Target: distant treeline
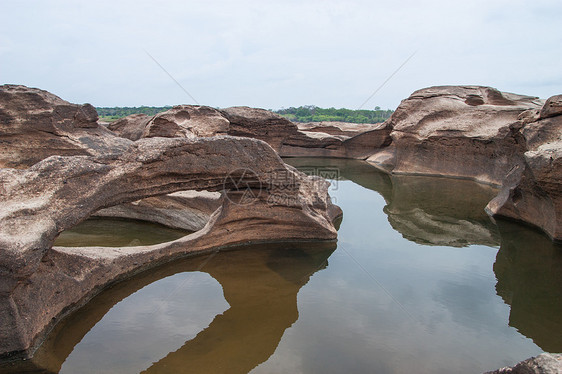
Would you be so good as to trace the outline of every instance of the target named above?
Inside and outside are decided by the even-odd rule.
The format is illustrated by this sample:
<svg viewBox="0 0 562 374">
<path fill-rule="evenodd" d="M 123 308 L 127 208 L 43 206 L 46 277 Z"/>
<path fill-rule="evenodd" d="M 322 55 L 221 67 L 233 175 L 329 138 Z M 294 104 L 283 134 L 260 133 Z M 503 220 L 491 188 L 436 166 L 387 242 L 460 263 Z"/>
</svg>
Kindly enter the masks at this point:
<svg viewBox="0 0 562 374">
<path fill-rule="evenodd" d="M 104 119 L 115 120 L 133 114 L 144 114 L 152 116 L 160 112 L 168 110 L 172 108 L 172 106 L 156 107 L 140 106 L 142 107 L 96 107 L 99 116 Z"/>
<path fill-rule="evenodd" d="M 376 107 L 375 110 L 355 110 L 340 108 L 341 109 L 331 108 L 321 108 L 311 105 L 296 108 L 292 107 L 275 111 L 277 113 L 295 122 L 314 122 L 331 121 L 357 123 L 376 123 L 383 122 L 390 117 L 393 112 L 392 110 L 381 110 L 380 107 Z"/>
<path fill-rule="evenodd" d="M 297 122 L 314 122 L 331 121 L 357 123 L 374 123 L 383 122 L 390 117 L 393 112 L 392 110 L 382 110 L 378 107 L 373 110 L 359 110 L 327 108 L 321 108 L 311 105 L 306 106 L 285 108 L 272 112 L 279 114 L 292 121 Z M 172 106 L 156 107 L 140 106 L 142 107 L 97 107 L 96 109 L 100 117 L 105 120 L 115 120 L 133 114 L 146 114 L 151 116 L 163 111 L 170 110 Z"/>
</svg>

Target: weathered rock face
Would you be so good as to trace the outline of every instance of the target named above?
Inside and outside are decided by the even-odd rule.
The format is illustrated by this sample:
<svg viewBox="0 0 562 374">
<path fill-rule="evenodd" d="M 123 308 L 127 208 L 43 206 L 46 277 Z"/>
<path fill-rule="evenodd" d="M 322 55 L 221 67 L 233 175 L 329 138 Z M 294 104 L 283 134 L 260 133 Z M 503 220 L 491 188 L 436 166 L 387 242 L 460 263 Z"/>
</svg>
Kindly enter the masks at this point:
<svg viewBox="0 0 562 374">
<path fill-rule="evenodd" d="M 108 124 L 108 129 L 112 131 L 118 135 L 124 138 L 135 141 L 141 138 L 145 129 L 150 121 L 153 117 L 149 116 L 145 114 L 134 114 L 129 116 L 122 118 L 112 123 Z"/>
<path fill-rule="evenodd" d="M 15 85 L 1 85 L 0 90 L 0 155 L 0 167 L 14 167 L 23 168 L 28 167 L 45 158 L 52 155 L 89 155 L 94 156 L 105 155 L 121 151 L 128 146 L 129 142 L 119 137 L 111 136 L 111 132 L 97 124 L 98 115 L 94 107 L 89 104 L 79 105 L 69 103 L 46 91 L 38 89 Z"/>
<path fill-rule="evenodd" d="M 209 220 L 211 216 L 220 206 L 222 202 L 222 195 L 218 192 L 196 191 L 181 191 L 161 196 L 155 196 L 99 210 L 93 214 L 93 216 L 102 217 L 112 217 L 125 218 L 153 222 L 173 228 L 191 231 L 197 231 L 203 228 Z"/>
<path fill-rule="evenodd" d="M 176 107 L 153 117 L 142 115 L 128 116 L 109 125 L 109 129 L 119 135 L 131 140 L 136 140 L 147 137 L 180 137 L 211 136 L 222 134 L 255 138 L 265 141 L 283 157 L 324 157 L 365 159 L 381 148 L 390 144 L 390 135 L 391 127 L 385 124 L 355 124 L 331 122 L 325 123 L 295 124 L 279 115 L 266 110 L 246 107 L 233 107 L 218 111 L 210 107 L 185 105 Z"/>
<path fill-rule="evenodd" d="M 141 138 L 158 137 L 185 137 L 189 138 L 200 137 L 207 137 L 222 134 L 227 134 L 229 127 L 229 121 L 221 115 L 221 113 L 215 109 L 205 106 L 179 105 L 167 111 L 158 114 L 152 117 L 141 114 L 135 114 L 121 119 L 109 125 L 109 129 L 121 136 L 131 140 L 137 140 Z"/>
<path fill-rule="evenodd" d="M 373 154 L 367 161 L 388 172 L 403 174 L 436 175 L 470 179 L 502 187 L 500 194 L 489 203 L 486 209 L 489 214 L 508 217 L 530 223 L 542 229 L 554 239 L 562 240 L 562 95 L 554 96 L 544 103 L 536 98 L 500 92 L 492 88 L 474 86 L 431 87 L 414 92 L 408 99 L 404 100 L 385 125 L 392 128 L 390 135 L 392 141 L 390 145 Z"/>
<path fill-rule="evenodd" d="M 276 151 L 280 151 L 285 139 L 298 133 L 298 129 L 295 124 L 281 116 L 266 110 L 246 107 L 232 107 L 226 109 L 220 110 L 224 117 L 230 122 L 229 135 L 249 137 L 264 140 L 273 147 Z"/>
<path fill-rule="evenodd" d="M 337 234 L 332 222 L 342 211 L 332 205 L 327 192 L 328 183 L 321 178 L 310 178 L 285 164 L 267 143 L 254 139 L 225 136 L 168 138 L 158 137 L 141 139 L 135 142 L 117 137 L 107 130 L 98 134 L 99 142 L 110 144 L 109 151 L 101 155 L 89 155 L 90 149 L 85 147 L 85 156 L 50 156 L 26 169 L 0 168 L 0 333 L 0 356 L 30 350 L 39 337 L 62 316 L 83 304 L 110 283 L 181 256 L 224 248 L 244 243 L 281 241 L 334 240 Z M 188 216 L 198 218 L 179 222 L 201 230 L 175 241 L 151 246 L 118 248 L 92 247 L 65 248 L 52 246 L 58 234 L 94 214 L 118 215 L 123 214 L 146 216 L 150 210 L 156 213 L 154 220 L 171 220 L 183 210 L 189 203 Z M 72 119 L 82 124 L 81 117 L 72 111 L 56 113 L 59 103 L 52 97 L 46 94 L 53 103 L 42 107 L 44 122 L 50 124 L 63 113 L 60 123 L 71 123 L 73 131 L 77 131 Z M 186 192 L 155 198 L 151 197 L 189 190 L 222 193 L 202 200 Z M 25 118 L 25 110 L 32 114 L 37 112 L 31 104 L 19 107 L 18 116 Z M 29 127 L 43 123 L 30 121 Z M 120 204 L 127 204 L 119 207 L 103 210 Z M 30 88 L 31 96 L 38 94 Z"/>
<path fill-rule="evenodd" d="M 487 210 L 490 214 L 508 217 L 530 223 L 542 229 L 552 238 L 562 241 L 562 111 L 556 111 L 557 106 L 552 104 L 558 102 L 556 96 L 547 101 L 540 113 L 540 118 L 533 122 L 524 119 L 511 126 L 518 129 L 519 141 L 524 146 L 523 162 L 516 164 L 509 172 L 503 182 L 502 190 L 498 196 L 488 204 Z"/>
<path fill-rule="evenodd" d="M 391 141 L 390 137 L 391 127 L 387 124 L 355 124 L 333 123 L 321 124 L 299 124 L 299 132 L 287 138 L 283 143 L 279 154 L 286 157 L 324 157 L 339 158 L 366 159 L 375 152 L 389 145 Z"/>
<path fill-rule="evenodd" d="M 396 173 L 405 173 L 446 176 L 468 178 L 501 186 L 503 179 L 514 164 L 521 163 L 521 147 L 517 142 L 509 125 L 515 122 L 522 112 L 531 109 L 539 109 L 542 104 L 537 98 L 500 92 L 490 87 L 469 86 L 463 87 L 453 86 L 449 87 L 431 87 L 414 92 L 409 98 L 403 101 L 387 122 L 392 128 L 392 144 L 384 150 L 371 156 L 368 160 L 386 170 Z"/>
<path fill-rule="evenodd" d="M 533 357 L 519 363 L 512 367 L 508 367 L 485 373 L 486 374 L 558 374 L 562 372 L 562 354 L 554 354 L 544 353 L 538 356 Z"/>
</svg>

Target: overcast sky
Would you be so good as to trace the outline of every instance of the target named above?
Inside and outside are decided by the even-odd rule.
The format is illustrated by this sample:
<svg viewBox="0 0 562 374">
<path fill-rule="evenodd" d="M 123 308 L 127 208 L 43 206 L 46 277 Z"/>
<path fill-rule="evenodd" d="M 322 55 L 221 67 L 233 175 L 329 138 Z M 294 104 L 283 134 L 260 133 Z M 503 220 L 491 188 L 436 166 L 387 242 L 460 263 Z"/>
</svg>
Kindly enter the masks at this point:
<svg viewBox="0 0 562 374">
<path fill-rule="evenodd" d="M 201 104 L 217 107 L 244 105 L 273 109 L 311 104 L 323 107 L 357 108 L 413 54 L 412 58 L 364 106 L 370 110 L 376 106 L 393 109 L 416 89 L 436 85 L 463 84 L 489 85 L 501 90 L 547 98 L 562 91 L 562 2 L 558 0 L 384 1 L 289 0 L 187 1 L 180 0 L 160 1 L 22 1 L 0 0 L 0 83 L 17 83 L 48 90 L 69 101 L 77 103 L 89 102 L 96 106 L 155 106 L 194 103 L 184 89 Z M 148 54 L 152 56 L 183 88 L 179 87 Z"/>
</svg>

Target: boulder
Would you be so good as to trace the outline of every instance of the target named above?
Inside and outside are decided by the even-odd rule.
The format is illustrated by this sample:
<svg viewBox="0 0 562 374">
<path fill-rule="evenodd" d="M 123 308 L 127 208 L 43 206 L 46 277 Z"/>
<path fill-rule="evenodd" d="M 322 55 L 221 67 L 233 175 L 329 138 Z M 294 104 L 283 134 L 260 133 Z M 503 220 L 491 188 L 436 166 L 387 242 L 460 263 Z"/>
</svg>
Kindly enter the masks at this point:
<svg viewBox="0 0 562 374">
<path fill-rule="evenodd" d="M 146 127 L 149 122 L 153 117 L 149 116 L 145 114 L 135 114 L 122 118 L 121 118 L 109 124 L 108 124 L 107 128 L 122 137 L 130 140 L 135 141 L 141 138 Z"/>
<path fill-rule="evenodd" d="M 486 374 L 558 374 L 562 372 L 562 354 L 554 354 L 545 353 L 525 360 L 512 367 L 507 367 L 485 373 Z"/>
<path fill-rule="evenodd" d="M 120 136 L 124 137 L 131 140 L 137 140 L 141 138 L 156 137 L 207 137 L 222 134 L 226 134 L 229 128 L 229 121 L 223 117 L 221 113 L 215 109 L 207 106 L 179 105 L 169 110 L 159 113 L 152 117 L 142 114 L 134 114 L 118 120 L 111 124 L 108 128 Z"/>
<path fill-rule="evenodd" d="M 44 90 L 17 85 L 1 85 L 0 90 L 0 155 L 0 167 L 9 167 L 26 168 L 49 156 L 56 155 L 66 156 L 79 155 L 101 156 L 123 151 L 131 143 L 122 138 L 116 137 L 104 127 L 97 123 L 98 116 L 94 107 L 89 104 L 79 105 L 70 103 Z"/>
<path fill-rule="evenodd" d="M 562 95 L 556 95 L 549 98 L 545 103 L 540 112 L 540 118 L 545 119 L 551 117 L 562 115 Z"/>
<path fill-rule="evenodd" d="M 433 175 L 466 178 L 499 186 L 510 169 L 516 164 L 521 164 L 523 151 L 510 127 L 522 112 L 532 109 L 539 109 L 543 104 L 538 98 L 502 92 L 489 87 L 473 86 L 443 86 L 423 89 L 415 92 L 408 98 L 402 101 L 387 123 L 392 129 L 390 146 L 371 156 L 368 160 L 382 169 L 395 173 Z"/>
<path fill-rule="evenodd" d="M 267 110 L 245 107 L 232 107 L 221 110 L 222 115 L 230 122 L 229 135 L 249 137 L 263 140 L 270 144 L 272 148 L 279 152 L 285 140 L 289 137 L 298 133 L 298 129 L 296 125 L 282 116 Z"/>
<path fill-rule="evenodd" d="M 391 127 L 387 124 L 338 124 L 331 123 L 326 125 L 322 124 L 314 125 L 307 124 L 299 125 L 299 131 L 286 139 L 283 143 L 279 152 L 281 156 L 288 157 L 322 157 L 339 158 L 366 159 L 379 150 L 389 145 L 391 141 L 390 137 Z"/>
<path fill-rule="evenodd" d="M 1 169 L 0 176 L 3 193 L 0 197 L 0 285 L 0 319 L 4 322 L 0 328 L 0 353 L 28 350 L 39 335 L 65 313 L 81 305 L 107 285 L 137 272 L 181 256 L 251 242 L 294 240 L 335 240 L 336 232 L 332 222 L 340 212 L 332 206 L 327 193 L 328 184 L 323 180 L 309 178 L 284 164 L 267 144 L 256 139 L 221 137 L 192 140 L 156 138 L 139 140 L 117 157 L 74 156 L 70 157 L 52 156 L 25 170 Z M 154 195 L 160 195 L 183 190 L 232 191 L 226 194 L 219 207 L 202 230 L 170 243 L 144 247 L 108 248 L 95 247 L 81 248 L 51 248 L 57 235 L 100 209 Z"/>
</svg>

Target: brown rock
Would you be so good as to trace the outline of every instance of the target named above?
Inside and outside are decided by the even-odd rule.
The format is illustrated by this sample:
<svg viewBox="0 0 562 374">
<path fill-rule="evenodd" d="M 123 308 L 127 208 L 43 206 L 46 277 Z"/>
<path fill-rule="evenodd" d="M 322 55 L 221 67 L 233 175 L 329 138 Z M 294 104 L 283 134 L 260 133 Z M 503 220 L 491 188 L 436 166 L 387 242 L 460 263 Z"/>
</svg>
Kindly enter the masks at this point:
<svg viewBox="0 0 562 374">
<path fill-rule="evenodd" d="M 4 141 L 5 159 L 17 166 L 33 164 L 28 169 L 0 168 L 0 322 L 0 356 L 29 353 L 44 333 L 63 316 L 81 306 L 108 285 L 136 273 L 179 257 L 216 250 L 246 243 L 283 241 L 334 240 L 337 234 L 332 222 L 342 211 L 330 202 L 327 191 L 328 183 L 321 178 L 310 178 L 285 164 L 268 144 L 260 140 L 227 136 L 197 137 L 221 133 L 228 122 L 221 117 L 210 125 L 203 108 L 177 107 L 158 118 L 175 123 L 182 138 L 153 137 L 131 142 L 99 126 L 90 106 L 83 107 L 68 103 L 44 91 L 18 86 L 3 86 L 0 95 L 2 130 L 12 136 L 15 144 Z M 52 248 L 53 243 L 58 234 L 96 213 L 103 215 L 147 218 L 168 224 L 177 219 L 177 225 L 190 226 L 199 231 L 172 242 L 152 246 L 117 248 L 94 247 Z M 143 130 L 143 135 L 172 135 L 166 130 L 158 127 L 163 123 L 151 121 Z M 24 148 L 22 144 L 36 146 L 21 155 L 11 151 Z M 199 193 L 185 191 L 208 191 L 206 198 Z M 81 155 L 65 156 L 72 151 Z"/>
<path fill-rule="evenodd" d="M 78 157 L 51 157 L 26 170 L 4 169 L 0 171 L 3 193 L 0 197 L 0 249 L 2 253 L 0 265 L 1 288 L 0 319 L 4 322 L 0 328 L 0 353 L 28 350 L 37 337 L 57 318 L 88 300 L 106 285 L 131 274 L 177 257 L 241 243 L 290 240 L 334 240 L 337 234 L 331 221 L 339 212 L 330 205 L 326 181 L 309 178 L 284 164 L 267 144 L 258 140 L 225 137 L 221 138 L 201 138 L 197 140 L 156 138 L 138 140 L 119 156 L 110 158 Z M 180 190 L 198 190 L 219 191 L 223 189 L 236 189 L 228 193 L 221 206 L 202 230 L 170 243 L 145 247 L 109 248 L 50 248 L 57 234 L 81 221 L 99 209 L 149 196 L 169 193 Z M 236 192 L 241 180 L 248 188 Z M 249 201 L 243 196 L 256 191 Z"/>
<path fill-rule="evenodd" d="M 277 151 L 281 150 L 282 145 L 287 138 L 298 133 L 297 125 L 279 115 L 267 110 L 245 107 L 232 107 L 226 109 L 220 110 L 224 117 L 230 122 L 229 135 L 249 137 L 266 141 Z"/>
<path fill-rule="evenodd" d="M 527 222 L 542 229 L 553 239 L 562 240 L 562 116 L 549 117 L 542 119 L 542 115 L 540 120 L 520 126 L 520 138 L 525 150 L 522 163 L 515 166 L 511 169 L 504 179 L 501 192 L 487 205 L 487 211 L 493 215 L 502 216 Z"/>
<path fill-rule="evenodd" d="M 209 220 L 211 215 L 220 207 L 222 200 L 220 192 L 195 191 L 181 191 L 161 196 L 155 196 L 140 200 L 103 209 L 94 213 L 94 216 L 101 217 L 114 217 L 140 220 L 158 223 L 173 228 L 191 231 L 197 231 L 203 228 Z"/>
<path fill-rule="evenodd" d="M 526 360 L 519 363 L 513 367 L 508 367 L 485 373 L 486 374 L 560 374 L 562 371 L 562 354 L 556 354 L 544 353 Z"/>
<path fill-rule="evenodd" d="M 545 103 L 540 112 L 540 118 L 543 119 L 560 115 L 562 114 L 562 95 L 556 95 L 549 98 Z"/>
<path fill-rule="evenodd" d="M 149 116 L 145 114 L 135 114 L 122 118 L 108 125 L 108 129 L 112 131 L 118 135 L 122 137 L 130 140 L 135 141 L 141 138 L 144 131 L 148 123 L 153 117 Z"/>
<path fill-rule="evenodd" d="M 98 117 L 94 107 L 89 104 L 79 105 L 69 103 L 48 92 L 38 89 L 15 85 L 1 85 L 0 90 L 0 161 L 0 167 L 12 167 L 23 168 L 28 167 L 45 158 L 54 155 L 89 155 L 94 156 L 111 154 L 124 150 L 130 142 L 115 136 L 97 122 Z"/>
<path fill-rule="evenodd" d="M 401 104 L 386 123 L 393 129 L 391 134 L 392 144 L 387 148 L 369 158 L 369 161 L 386 170 L 399 173 L 448 176 L 472 179 L 496 185 L 500 185 L 507 172 L 520 160 L 522 152 L 508 125 L 514 123 L 523 111 L 539 108 L 541 104 L 537 98 L 500 92 L 492 88 L 475 86 L 446 86 L 426 88 L 415 92 Z"/>
<path fill-rule="evenodd" d="M 119 135 L 132 140 L 148 137 L 180 137 L 211 136 L 222 134 L 255 138 L 265 141 L 284 157 L 328 157 L 365 159 L 376 151 L 390 143 L 390 127 L 384 124 L 355 124 L 335 122 L 302 124 L 296 125 L 283 117 L 266 110 L 246 107 L 233 107 L 218 111 L 209 107 L 179 106 L 159 114 L 150 119 L 141 115 L 128 116 L 116 122 L 108 127 Z"/>
<path fill-rule="evenodd" d="M 391 127 L 386 124 L 357 124 L 357 128 L 354 128 L 354 124 L 331 123 L 330 125 L 299 125 L 302 130 L 284 140 L 283 144 L 279 152 L 281 156 L 288 157 L 321 157 L 365 159 L 381 149 L 389 145 L 391 140 L 390 137 Z"/>
</svg>

